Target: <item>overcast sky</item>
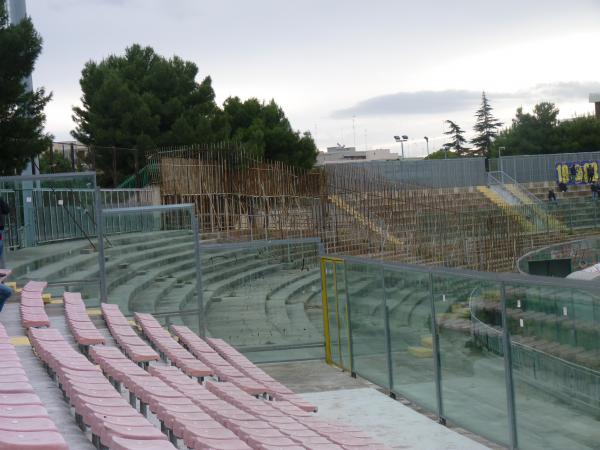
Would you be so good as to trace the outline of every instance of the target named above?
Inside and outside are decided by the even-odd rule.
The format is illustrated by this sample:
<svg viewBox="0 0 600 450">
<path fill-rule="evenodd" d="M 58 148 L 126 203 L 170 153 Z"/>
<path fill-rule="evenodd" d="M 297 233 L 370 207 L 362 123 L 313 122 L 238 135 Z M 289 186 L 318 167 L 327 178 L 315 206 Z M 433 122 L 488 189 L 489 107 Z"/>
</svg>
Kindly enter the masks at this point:
<svg viewBox="0 0 600 450">
<path fill-rule="evenodd" d="M 562 119 L 593 111 L 586 94 L 600 90 L 600 0 L 458 0 L 451 2 L 440 0 L 405 1 L 401 0 L 253 0 L 27 0 L 27 9 L 44 40 L 44 49 L 33 75 L 34 86 L 43 85 L 55 95 L 47 110 L 47 129 L 59 140 L 70 139 L 72 105 L 78 104 L 81 93 L 78 82 L 84 63 L 91 59 L 98 61 L 110 54 L 121 54 L 132 42 L 151 46 L 164 56 L 178 55 L 197 64 L 200 71 L 199 80 L 209 74 L 219 102 L 232 95 L 276 100 L 284 109 L 295 129 L 312 131 L 321 150 L 338 142 L 349 146 L 399 149 L 391 137 L 395 134 L 409 135 L 408 157 L 425 154 L 424 135 L 429 136 L 434 147 L 443 144 L 444 119 L 452 119 L 470 132 L 482 89 L 487 92 L 500 120 L 509 123 L 517 107 L 529 108 L 541 99 L 558 103 Z"/>
</svg>

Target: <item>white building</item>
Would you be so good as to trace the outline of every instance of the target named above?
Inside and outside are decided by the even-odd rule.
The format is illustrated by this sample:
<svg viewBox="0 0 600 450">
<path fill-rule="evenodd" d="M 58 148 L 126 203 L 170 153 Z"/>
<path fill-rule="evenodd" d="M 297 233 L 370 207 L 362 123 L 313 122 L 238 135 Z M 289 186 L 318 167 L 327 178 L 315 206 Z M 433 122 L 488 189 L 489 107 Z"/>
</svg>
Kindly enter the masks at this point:
<svg viewBox="0 0 600 450">
<path fill-rule="evenodd" d="M 377 149 L 362 151 L 357 151 L 355 147 L 346 147 L 338 144 L 336 147 L 327 147 L 327 152 L 320 152 L 317 158 L 317 165 L 334 164 L 352 162 L 392 160 L 398 160 L 399 156 L 390 152 L 390 149 Z"/>
</svg>

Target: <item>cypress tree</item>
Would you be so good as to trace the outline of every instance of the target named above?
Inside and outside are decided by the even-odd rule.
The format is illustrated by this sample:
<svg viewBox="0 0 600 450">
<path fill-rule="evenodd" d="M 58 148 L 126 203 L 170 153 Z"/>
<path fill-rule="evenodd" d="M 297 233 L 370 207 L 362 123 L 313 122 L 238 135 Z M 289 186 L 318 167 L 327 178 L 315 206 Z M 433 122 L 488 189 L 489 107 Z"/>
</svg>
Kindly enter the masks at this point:
<svg viewBox="0 0 600 450">
<path fill-rule="evenodd" d="M 451 139 L 448 143 L 444 144 L 443 149 L 447 150 L 454 149 L 455 153 L 459 156 L 464 156 L 469 153 L 470 149 L 465 145 L 467 141 L 464 135 L 464 130 L 457 124 L 450 120 L 446 120 L 445 123 L 449 126 L 449 130 L 443 133 L 446 135 L 451 136 Z"/>
<path fill-rule="evenodd" d="M 498 130 L 503 124 L 492 115 L 493 108 L 490 105 L 485 93 L 483 91 L 481 107 L 475 112 L 476 122 L 474 129 L 477 134 L 471 141 L 474 146 L 474 151 L 472 152 L 472 156 L 484 156 L 489 159 L 490 154 L 490 150 L 492 142 L 498 134 Z"/>
</svg>

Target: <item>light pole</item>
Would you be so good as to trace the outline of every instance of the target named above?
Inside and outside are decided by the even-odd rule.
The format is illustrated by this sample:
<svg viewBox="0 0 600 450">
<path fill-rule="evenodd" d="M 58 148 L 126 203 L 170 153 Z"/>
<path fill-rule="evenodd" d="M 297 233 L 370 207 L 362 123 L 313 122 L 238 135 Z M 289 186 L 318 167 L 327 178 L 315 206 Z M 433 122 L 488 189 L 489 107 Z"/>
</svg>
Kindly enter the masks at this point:
<svg viewBox="0 0 600 450">
<path fill-rule="evenodd" d="M 426 142 L 427 150 L 427 156 L 429 156 L 429 139 L 426 135 L 424 138 Z"/>
<path fill-rule="evenodd" d="M 500 172 L 503 172 L 502 155 L 502 151 L 504 150 L 505 152 L 505 147 L 499 147 L 499 160 Z"/>
<path fill-rule="evenodd" d="M 401 143 L 402 159 L 405 159 L 403 144 L 405 142 L 408 140 L 408 136 L 407 135 L 403 135 L 401 136 L 394 136 L 395 141 Z"/>
</svg>

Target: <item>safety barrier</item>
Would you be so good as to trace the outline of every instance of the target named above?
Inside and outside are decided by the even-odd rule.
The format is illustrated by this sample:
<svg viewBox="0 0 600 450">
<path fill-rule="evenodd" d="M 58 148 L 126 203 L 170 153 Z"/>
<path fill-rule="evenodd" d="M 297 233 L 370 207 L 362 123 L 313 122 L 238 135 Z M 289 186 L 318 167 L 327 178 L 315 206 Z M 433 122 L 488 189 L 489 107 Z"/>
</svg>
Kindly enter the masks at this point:
<svg viewBox="0 0 600 450">
<path fill-rule="evenodd" d="M 595 283 L 512 274 L 499 274 L 386 263 L 350 257 L 322 257 L 322 294 L 327 361 L 383 387 L 392 395 L 400 395 L 437 414 L 440 422 L 452 422 L 510 448 L 533 449 L 593 448 L 598 438 L 597 419 L 600 408 L 600 348 L 597 342 L 600 335 L 600 300 Z M 578 416 L 578 427 L 574 427 L 564 418 Z"/>
</svg>

